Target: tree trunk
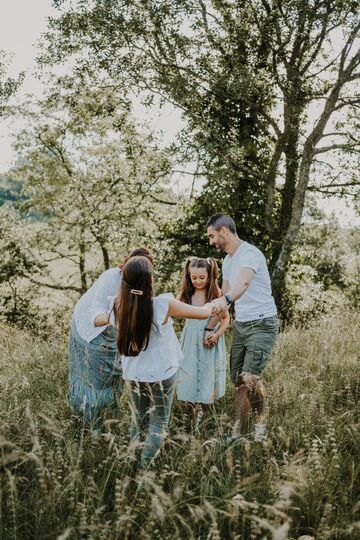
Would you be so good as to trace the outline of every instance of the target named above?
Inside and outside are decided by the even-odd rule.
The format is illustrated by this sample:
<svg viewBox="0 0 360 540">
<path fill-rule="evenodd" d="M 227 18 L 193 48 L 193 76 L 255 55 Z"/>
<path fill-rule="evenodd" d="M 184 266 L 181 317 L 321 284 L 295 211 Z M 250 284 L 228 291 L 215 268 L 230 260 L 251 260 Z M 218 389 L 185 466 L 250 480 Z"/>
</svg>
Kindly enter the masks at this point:
<svg viewBox="0 0 360 540">
<path fill-rule="evenodd" d="M 266 178 L 266 197 L 265 216 L 265 220 L 266 228 L 270 237 L 273 238 L 274 234 L 274 229 L 273 216 L 275 205 L 275 195 L 276 179 L 278 168 L 279 163 L 282 154 L 284 150 L 285 142 L 285 138 L 284 134 L 280 134 L 278 138 L 275 147 L 270 163 L 268 171 Z"/>
<path fill-rule="evenodd" d="M 311 140 L 305 143 L 303 156 L 300 167 L 298 184 L 293 202 L 291 219 L 286 234 L 282 243 L 280 252 L 275 264 L 272 274 L 272 283 L 274 296 L 281 314 L 285 316 L 285 307 L 283 301 L 283 293 L 285 289 L 285 278 L 290 259 L 291 254 L 301 222 L 304 206 L 306 190 L 308 185 L 311 165 L 313 154 Z"/>
<path fill-rule="evenodd" d="M 85 266 L 86 246 L 84 241 L 83 240 L 83 236 L 81 233 L 79 244 L 79 268 L 80 274 L 81 290 L 81 294 L 84 294 L 87 290 L 87 284 Z"/>
<path fill-rule="evenodd" d="M 104 269 L 107 270 L 110 268 L 110 263 L 109 254 L 107 248 L 103 245 L 101 243 L 101 248 L 103 257 Z"/>
<path fill-rule="evenodd" d="M 286 127 L 284 135 L 286 142 L 284 146 L 284 152 L 286 157 L 285 170 L 285 182 L 281 192 L 281 205 L 276 230 L 273 235 L 273 240 L 272 261 L 271 268 L 275 265 L 280 255 L 282 247 L 282 242 L 288 230 L 291 221 L 299 169 L 299 157 L 298 148 L 300 132 L 301 116 L 303 110 L 302 106 L 293 107 L 286 105 L 285 109 Z"/>
<path fill-rule="evenodd" d="M 282 190 L 282 201 L 278 226 L 278 235 L 280 238 L 284 236 L 289 226 L 292 215 L 292 208 L 296 190 L 296 185 L 299 165 L 298 144 L 299 140 L 300 118 L 301 111 L 297 111 L 292 116 L 290 129 L 285 149 L 286 161 L 285 183 Z"/>
</svg>

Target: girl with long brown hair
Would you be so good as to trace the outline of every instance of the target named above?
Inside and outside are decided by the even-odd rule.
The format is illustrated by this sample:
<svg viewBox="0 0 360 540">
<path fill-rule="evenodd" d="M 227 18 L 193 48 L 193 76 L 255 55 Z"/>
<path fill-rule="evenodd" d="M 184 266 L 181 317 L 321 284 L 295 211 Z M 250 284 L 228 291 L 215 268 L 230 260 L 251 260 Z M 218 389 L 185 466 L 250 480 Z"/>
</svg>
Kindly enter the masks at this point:
<svg viewBox="0 0 360 540">
<path fill-rule="evenodd" d="M 128 385 L 132 407 L 132 417 L 130 433 L 131 443 L 144 442 L 141 459 L 141 468 L 145 468 L 151 463 L 159 449 L 165 436 L 169 420 L 175 385 L 177 378 L 179 363 L 182 357 L 181 349 L 174 330 L 171 317 L 206 319 L 212 314 L 212 305 L 208 303 L 201 306 L 192 306 L 174 299 L 170 294 L 153 297 L 153 268 L 147 257 L 132 257 L 124 266 L 121 288 L 118 296 L 115 300 L 110 322 L 116 326 L 117 334 L 117 347 L 122 360 L 123 376 Z"/>
<path fill-rule="evenodd" d="M 208 341 L 204 344 L 204 336 L 209 320 L 190 320 L 186 322 L 181 338 L 181 345 L 184 357 L 180 364 L 179 379 L 177 390 L 177 399 L 188 402 L 193 428 L 198 431 L 203 412 L 203 405 L 212 403 L 223 396 L 225 392 L 226 374 L 226 353 L 224 337 L 224 333 L 229 324 L 229 317 L 227 311 L 223 318 L 219 320 Z M 218 283 L 219 271 L 216 261 L 211 258 L 202 258 L 192 257 L 187 259 L 183 272 L 181 289 L 179 300 L 194 306 L 201 306 L 221 296 L 221 292 Z"/>
</svg>

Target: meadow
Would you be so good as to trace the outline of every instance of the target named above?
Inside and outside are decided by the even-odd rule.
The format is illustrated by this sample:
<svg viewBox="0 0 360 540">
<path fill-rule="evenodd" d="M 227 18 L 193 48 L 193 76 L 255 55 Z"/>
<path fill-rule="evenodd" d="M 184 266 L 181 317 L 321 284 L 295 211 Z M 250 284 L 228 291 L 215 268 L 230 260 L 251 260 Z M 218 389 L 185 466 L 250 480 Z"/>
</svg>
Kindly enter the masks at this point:
<svg viewBox="0 0 360 540">
<path fill-rule="evenodd" d="M 106 419 L 102 436 L 92 439 L 87 428 L 73 418 L 67 402 L 67 336 L 44 340 L 10 327 L 3 327 L 0 332 L 0 540 L 59 539 L 152 539 L 239 539 L 356 539 L 360 537 L 360 380 L 358 374 L 360 343 L 360 324 L 354 313 L 345 311 L 339 316 L 314 321 L 307 329 L 289 327 L 281 333 L 264 376 L 268 395 L 269 434 L 265 446 L 251 440 L 228 443 L 225 439 L 231 428 L 233 390 L 228 382 L 226 397 L 206 412 L 199 436 L 189 435 L 186 408 L 175 402 L 168 438 L 154 468 L 142 475 L 137 473 L 134 457 L 128 450 L 129 407 L 126 394 L 119 396 L 118 417 Z"/>
</svg>

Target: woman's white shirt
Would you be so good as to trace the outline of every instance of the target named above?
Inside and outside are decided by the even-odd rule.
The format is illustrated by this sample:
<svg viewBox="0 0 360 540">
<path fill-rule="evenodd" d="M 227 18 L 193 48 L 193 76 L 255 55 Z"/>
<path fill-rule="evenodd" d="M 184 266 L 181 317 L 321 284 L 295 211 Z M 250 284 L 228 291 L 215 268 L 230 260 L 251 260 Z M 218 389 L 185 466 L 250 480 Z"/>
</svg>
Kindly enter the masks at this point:
<svg viewBox="0 0 360 540">
<path fill-rule="evenodd" d="M 169 317 L 167 323 L 163 324 L 169 309 L 169 304 L 174 295 L 166 293 L 153 298 L 154 318 L 154 324 L 151 332 L 148 346 L 146 350 L 142 350 L 138 356 L 134 357 L 122 357 L 123 378 L 126 380 L 144 382 L 154 382 L 166 380 L 173 376 L 178 370 L 180 361 L 183 357 L 182 351 L 177 337 L 173 327 L 173 320 Z M 114 320 L 109 319 L 111 323 L 115 324 Z"/>
<path fill-rule="evenodd" d="M 116 297 L 121 284 L 121 271 L 118 267 L 104 271 L 83 296 L 80 298 L 75 307 L 73 317 L 77 331 L 81 338 L 88 342 L 90 342 L 101 333 L 108 325 L 96 327 L 94 323 L 95 318 L 100 314 L 107 312 L 109 307 L 109 297 Z"/>
</svg>

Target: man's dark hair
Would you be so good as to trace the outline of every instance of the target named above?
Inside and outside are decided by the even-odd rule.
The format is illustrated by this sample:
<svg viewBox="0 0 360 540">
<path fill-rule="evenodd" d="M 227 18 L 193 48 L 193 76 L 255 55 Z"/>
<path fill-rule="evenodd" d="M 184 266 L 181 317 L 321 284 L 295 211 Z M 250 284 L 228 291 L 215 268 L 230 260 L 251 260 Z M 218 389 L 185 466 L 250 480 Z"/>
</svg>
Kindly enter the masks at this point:
<svg viewBox="0 0 360 540">
<path fill-rule="evenodd" d="M 234 220 L 229 216 L 224 214 L 214 214 L 208 221 L 206 227 L 207 228 L 211 226 L 212 227 L 217 231 L 222 227 L 224 227 L 230 230 L 233 234 L 237 234 L 236 227 Z"/>
</svg>

